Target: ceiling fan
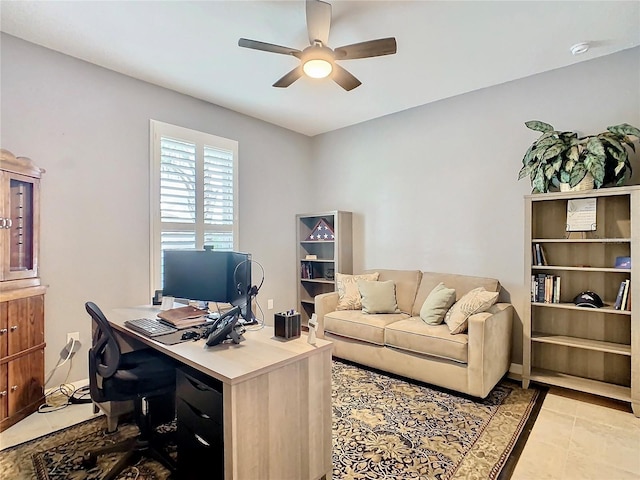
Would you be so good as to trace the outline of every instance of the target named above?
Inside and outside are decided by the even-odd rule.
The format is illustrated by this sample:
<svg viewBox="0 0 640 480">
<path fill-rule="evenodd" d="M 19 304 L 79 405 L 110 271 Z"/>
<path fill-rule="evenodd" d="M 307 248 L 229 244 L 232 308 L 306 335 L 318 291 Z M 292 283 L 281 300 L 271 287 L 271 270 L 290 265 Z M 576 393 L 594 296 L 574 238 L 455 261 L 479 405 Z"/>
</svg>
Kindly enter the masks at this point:
<svg viewBox="0 0 640 480">
<path fill-rule="evenodd" d="M 306 0 L 306 20 L 310 45 L 303 50 L 243 38 L 239 39 L 238 45 L 242 47 L 269 52 L 294 56 L 300 60 L 300 64 L 273 84 L 274 87 L 284 88 L 289 86 L 304 74 L 314 78 L 330 77 L 345 90 L 349 91 L 361 85 L 360 81 L 345 69 L 337 64 L 336 60 L 346 60 L 372 57 L 395 54 L 397 50 L 396 41 L 394 37 L 372 40 L 344 46 L 332 49 L 327 46 L 331 21 L 331 4 L 318 0 Z"/>
</svg>

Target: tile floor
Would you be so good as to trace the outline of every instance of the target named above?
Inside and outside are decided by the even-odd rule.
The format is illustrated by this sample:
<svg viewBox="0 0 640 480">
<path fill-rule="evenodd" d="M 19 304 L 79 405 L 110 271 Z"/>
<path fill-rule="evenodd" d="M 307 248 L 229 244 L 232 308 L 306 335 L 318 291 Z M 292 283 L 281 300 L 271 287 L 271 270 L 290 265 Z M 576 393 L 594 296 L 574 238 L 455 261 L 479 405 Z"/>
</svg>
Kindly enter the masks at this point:
<svg viewBox="0 0 640 480">
<path fill-rule="evenodd" d="M 600 398 L 553 388 L 547 394 L 539 414 L 512 476 L 514 480 L 540 480 L 544 479 L 581 480 L 587 479 L 608 480 L 640 479 L 640 419 L 633 415 L 628 404 L 607 401 Z M 56 412 L 44 414 L 35 413 L 0 434 L 0 450 L 88 419 L 94 415 L 91 404 L 69 406 Z"/>
<path fill-rule="evenodd" d="M 511 478 L 515 480 L 540 480 L 544 479 L 581 480 L 587 479 L 608 480 L 640 479 L 640 419 L 632 415 L 629 403 L 619 403 L 597 397 L 561 389 L 551 388 L 546 396 L 542 407 Z"/>
</svg>

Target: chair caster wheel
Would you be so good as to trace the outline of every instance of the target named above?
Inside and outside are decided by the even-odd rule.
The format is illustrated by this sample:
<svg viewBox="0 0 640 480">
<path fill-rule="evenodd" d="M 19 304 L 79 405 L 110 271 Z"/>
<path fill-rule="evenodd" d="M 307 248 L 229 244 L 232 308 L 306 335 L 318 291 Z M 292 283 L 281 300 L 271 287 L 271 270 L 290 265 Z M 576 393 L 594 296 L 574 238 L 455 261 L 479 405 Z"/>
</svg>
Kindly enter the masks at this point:
<svg viewBox="0 0 640 480">
<path fill-rule="evenodd" d="M 82 464 L 83 468 L 88 469 L 94 468 L 97 464 L 97 457 L 89 453 L 85 453 L 82 459 Z"/>
</svg>

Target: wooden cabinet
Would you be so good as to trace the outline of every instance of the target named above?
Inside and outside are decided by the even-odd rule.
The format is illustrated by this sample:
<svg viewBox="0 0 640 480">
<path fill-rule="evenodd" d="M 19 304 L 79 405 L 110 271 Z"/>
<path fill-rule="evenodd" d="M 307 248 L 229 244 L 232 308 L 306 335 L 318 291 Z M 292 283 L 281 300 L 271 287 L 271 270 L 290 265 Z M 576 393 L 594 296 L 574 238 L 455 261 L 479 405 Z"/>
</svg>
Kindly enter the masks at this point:
<svg viewBox="0 0 640 480">
<path fill-rule="evenodd" d="M 0 368 L 0 432 L 35 411 L 44 400 L 44 295 L 47 288 L 41 284 L 38 274 L 39 227 L 39 194 L 41 170 L 26 158 L 17 158 L 7 150 L 2 150 L 0 174 Z"/>
<path fill-rule="evenodd" d="M 528 387 L 530 381 L 563 387 L 630 402 L 636 416 L 640 416 L 640 320 L 639 298 L 640 270 L 635 264 L 640 261 L 640 187 L 632 186 L 577 192 L 534 194 L 525 197 L 525 280 L 527 287 L 531 286 L 532 294 L 525 309 L 523 333 L 523 387 Z M 573 208 L 575 199 L 595 201 L 595 225 L 582 232 L 567 232 L 567 207 Z M 533 282 L 539 275 L 560 278 L 559 302 L 545 302 L 535 298 Z M 605 302 L 602 308 L 579 307 L 573 303 L 574 298 L 583 291 L 593 291 Z M 633 300 L 627 309 L 616 309 L 614 305 L 621 283 L 630 280 L 629 294 Z M 631 257 L 631 267 L 615 268 L 617 257 Z M 537 261 L 535 255 L 537 245 L 544 253 L 544 261 Z"/>
<path fill-rule="evenodd" d="M 332 211 L 326 213 L 308 214 L 300 214 L 296 216 L 297 231 L 298 301 L 298 310 L 301 314 L 301 324 L 306 325 L 314 310 L 314 296 L 336 290 L 335 273 L 352 274 L 352 212 Z"/>
</svg>

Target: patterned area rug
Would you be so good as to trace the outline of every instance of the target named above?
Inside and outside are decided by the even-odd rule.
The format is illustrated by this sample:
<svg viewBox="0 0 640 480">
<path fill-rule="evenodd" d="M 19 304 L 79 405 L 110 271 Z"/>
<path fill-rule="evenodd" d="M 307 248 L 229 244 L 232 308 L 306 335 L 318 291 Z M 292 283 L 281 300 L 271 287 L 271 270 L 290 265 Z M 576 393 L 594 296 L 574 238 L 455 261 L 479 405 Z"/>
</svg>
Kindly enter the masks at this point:
<svg viewBox="0 0 640 480">
<path fill-rule="evenodd" d="M 500 474 L 540 395 L 537 389 L 522 390 L 515 382 L 503 381 L 482 401 L 407 381 L 334 360 L 332 397 L 333 415 L 333 478 L 345 480 L 368 479 L 495 479 Z M 118 454 L 101 457 L 96 468 L 85 471 L 81 465 L 82 453 L 91 448 L 117 442 L 137 434 L 135 425 L 121 425 L 115 434 L 105 434 L 106 417 L 99 417 L 68 428 L 7 449 L 0 452 L 0 478 L 10 480 L 34 479 L 43 480 L 96 480 L 117 461 Z M 169 474 L 160 464 L 152 460 L 143 460 L 136 466 L 125 470 L 117 479 L 164 480 Z"/>
<path fill-rule="evenodd" d="M 334 478 L 345 480 L 368 479 L 495 479 L 505 465 L 539 397 L 539 390 L 523 390 L 516 382 L 504 381 L 496 386 L 486 399 L 479 400 L 407 381 L 345 363 L 333 361 L 333 448 L 332 457 Z"/>
<path fill-rule="evenodd" d="M 139 430 L 135 424 L 120 424 L 116 433 L 106 433 L 107 424 L 105 416 L 100 416 L 81 423 L 5 450 L 0 452 L 0 479 L 23 480 L 29 479 L 46 480 L 98 480 L 115 464 L 122 454 L 117 453 L 100 456 L 95 468 L 85 470 L 82 465 L 82 458 L 85 451 L 117 443 L 137 435 Z M 138 464 L 125 470 L 117 479 L 159 480 L 168 478 L 169 472 L 164 466 L 154 460 L 143 458 Z M 169 424 L 159 429 L 167 431 L 175 429 L 175 424 Z M 171 445 L 170 454 L 175 456 L 175 448 Z"/>
</svg>

